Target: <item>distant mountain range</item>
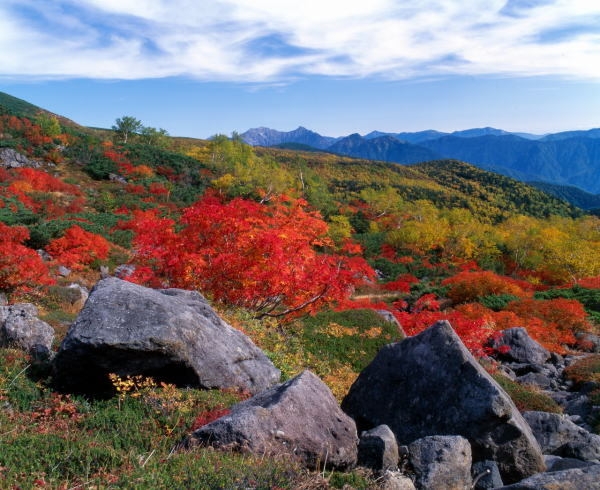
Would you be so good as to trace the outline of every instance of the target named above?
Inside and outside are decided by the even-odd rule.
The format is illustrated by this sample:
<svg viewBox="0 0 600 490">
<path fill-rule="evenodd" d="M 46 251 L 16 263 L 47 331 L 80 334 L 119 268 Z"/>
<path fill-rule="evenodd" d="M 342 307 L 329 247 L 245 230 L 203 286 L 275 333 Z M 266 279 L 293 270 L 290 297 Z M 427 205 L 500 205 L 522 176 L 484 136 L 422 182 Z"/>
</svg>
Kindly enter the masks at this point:
<svg viewBox="0 0 600 490">
<path fill-rule="evenodd" d="M 544 135 L 524 133 L 513 133 L 491 127 L 470 129 L 448 133 L 431 130 L 417 132 L 387 133 L 374 131 L 363 136 L 356 134 L 338 138 L 324 136 L 302 127 L 290 132 L 283 132 L 263 127 L 249 130 L 240 135 L 244 141 L 254 146 L 285 146 L 300 145 L 347 156 L 405 164 L 447 158 L 460 160 L 522 181 L 544 183 L 562 186 L 573 186 L 592 194 L 600 194 L 600 128 L 583 131 L 570 131 Z"/>
</svg>

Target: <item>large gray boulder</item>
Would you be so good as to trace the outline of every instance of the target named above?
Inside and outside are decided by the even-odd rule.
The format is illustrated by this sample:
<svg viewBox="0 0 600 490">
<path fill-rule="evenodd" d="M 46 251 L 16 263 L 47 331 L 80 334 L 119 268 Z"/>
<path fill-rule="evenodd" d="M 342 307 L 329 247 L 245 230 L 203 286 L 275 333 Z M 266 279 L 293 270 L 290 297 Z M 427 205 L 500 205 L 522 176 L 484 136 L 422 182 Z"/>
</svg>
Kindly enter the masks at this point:
<svg viewBox="0 0 600 490">
<path fill-rule="evenodd" d="M 383 347 L 373 361 L 359 376 L 342 402 L 342 409 L 354 418 L 360 431 L 386 423 L 395 434 L 399 444 L 408 444 L 417 439 L 433 435 L 461 435 L 470 441 L 474 461 L 496 460 L 504 482 L 515 482 L 545 469 L 541 450 L 529 427 L 509 397 L 464 346 L 448 322 L 441 321 L 416 336 Z"/>
<path fill-rule="evenodd" d="M 544 454 L 551 454 L 568 458 L 575 458 L 587 461 L 600 462 L 600 435 L 593 434 L 575 424 L 564 415 L 539 411 L 527 411 L 523 415 L 530 426 L 534 435 L 538 441 Z"/>
<path fill-rule="evenodd" d="M 188 448 L 198 445 L 209 445 L 214 447 L 241 450 L 263 455 L 277 455 L 283 453 L 298 457 L 303 464 L 310 468 L 326 467 L 340 469 L 348 469 L 356 465 L 358 440 L 354 421 L 341 411 L 337 402 L 328 387 L 315 375 L 309 371 L 304 371 L 293 379 L 269 389 L 233 407 L 230 414 L 200 428 L 187 437 L 181 446 Z"/>
<path fill-rule="evenodd" d="M 600 465 L 594 465 L 589 467 L 541 473 L 534 475 L 517 483 L 501 487 L 497 490 L 600 490 Z"/>
<path fill-rule="evenodd" d="M 414 441 L 408 446 L 410 462 L 415 473 L 415 485 L 417 489 L 430 490 L 470 490 L 472 486 L 471 470 L 472 460 L 471 448 L 468 441 L 460 436 L 429 436 Z"/>
<path fill-rule="evenodd" d="M 38 318 L 38 311 L 36 307 L 29 303 L 24 303 L 5 306 L 0 306 L 0 347 L 15 347 L 29 352 L 37 356 L 45 357 L 50 355 L 51 348 L 55 333 L 53 328 L 48 324 Z"/>
<path fill-rule="evenodd" d="M 529 336 L 526 329 L 522 327 L 514 327 L 501 332 L 501 336 L 494 340 L 493 347 L 497 348 L 504 347 L 508 347 L 508 351 L 501 356 L 505 358 L 519 363 L 534 364 L 542 364 L 550 359 L 551 353 Z"/>
<path fill-rule="evenodd" d="M 98 282 L 61 345 L 54 361 L 54 377 L 57 388 L 64 391 L 104 395 L 111 395 L 113 388 L 108 378 L 108 373 L 115 373 L 120 376 L 141 375 L 176 384 L 204 388 L 240 388 L 256 394 L 278 382 L 280 374 L 263 352 L 254 345 L 250 339 L 224 322 L 198 292 L 175 289 L 153 290 L 110 276 Z"/>
</svg>

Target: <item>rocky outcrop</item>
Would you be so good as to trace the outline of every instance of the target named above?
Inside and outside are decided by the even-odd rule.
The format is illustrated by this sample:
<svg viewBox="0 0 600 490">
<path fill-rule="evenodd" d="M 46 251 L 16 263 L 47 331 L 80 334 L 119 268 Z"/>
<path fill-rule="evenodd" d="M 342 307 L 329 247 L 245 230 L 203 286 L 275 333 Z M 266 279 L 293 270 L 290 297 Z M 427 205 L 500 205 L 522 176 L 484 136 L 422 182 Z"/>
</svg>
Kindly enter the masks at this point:
<svg viewBox="0 0 600 490">
<path fill-rule="evenodd" d="M 37 358 L 45 359 L 50 356 L 51 348 L 55 333 L 53 328 L 48 324 L 38 318 L 38 310 L 33 304 L 26 303 L 4 306 L 0 306 L 0 347 L 16 347 L 28 351 Z"/>
<path fill-rule="evenodd" d="M 366 430 L 386 423 L 395 434 L 399 444 L 408 444 L 419 438 L 436 435 L 461 435 L 470 441 L 474 461 L 489 460 L 497 461 L 504 482 L 513 483 L 545 469 L 540 448 L 529 427 L 507 395 L 466 349 L 448 322 L 439 322 L 420 334 L 382 348 L 374 360 L 359 376 L 342 403 L 342 409 L 356 420 L 359 430 Z"/>
<path fill-rule="evenodd" d="M 235 387 L 257 393 L 278 382 L 280 373 L 262 352 L 244 335 L 221 320 L 201 295 L 195 292 L 176 289 L 154 290 L 112 277 L 98 282 L 61 345 L 54 361 L 54 379 L 58 390 L 103 395 L 111 394 L 113 388 L 108 378 L 108 372 L 120 375 L 143 375 L 181 385 L 205 388 L 224 388 Z"/>
<path fill-rule="evenodd" d="M 502 487 L 497 490 L 600 490 L 600 465 L 594 465 L 584 468 L 580 468 L 561 471 L 556 471 L 537 474 L 514 484 Z"/>
<path fill-rule="evenodd" d="M 40 164 L 32 160 L 31 160 L 24 155 L 18 152 L 11 148 L 0 148 L 0 168 L 16 168 L 27 167 L 40 168 Z"/>
<path fill-rule="evenodd" d="M 308 468 L 317 468 L 326 467 L 340 469 L 348 469 L 356 465 L 358 440 L 354 421 L 341 411 L 337 402 L 329 389 L 319 378 L 309 371 L 305 371 L 293 379 L 272 388 L 232 407 L 231 413 L 195 431 L 183 442 L 182 447 L 189 448 L 198 445 L 208 445 L 221 448 L 241 450 L 263 455 L 278 455 L 282 453 L 298 457 Z"/>
<path fill-rule="evenodd" d="M 471 469 L 472 460 L 470 443 L 462 436 L 429 436 L 414 441 L 408 446 L 410 462 L 415 474 L 415 485 L 417 489 L 430 490 L 470 490 L 472 486 Z"/>
<path fill-rule="evenodd" d="M 533 433 L 540 445 L 544 454 L 548 454 L 600 463 L 600 436 L 589 432 L 574 423 L 563 415 L 538 411 L 530 411 L 523 414 L 525 419 L 532 429 Z"/>
</svg>

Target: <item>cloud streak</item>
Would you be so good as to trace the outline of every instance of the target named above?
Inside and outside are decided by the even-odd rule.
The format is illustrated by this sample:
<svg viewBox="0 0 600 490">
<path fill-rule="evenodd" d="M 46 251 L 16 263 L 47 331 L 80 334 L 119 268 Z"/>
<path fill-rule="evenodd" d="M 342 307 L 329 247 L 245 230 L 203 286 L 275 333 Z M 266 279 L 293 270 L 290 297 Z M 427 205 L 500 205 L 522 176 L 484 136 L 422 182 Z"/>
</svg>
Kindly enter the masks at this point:
<svg viewBox="0 0 600 490">
<path fill-rule="evenodd" d="M 206 81 L 261 82 L 279 83 L 310 76 L 349 78 L 374 77 L 391 80 L 459 75 L 482 76 L 549 76 L 585 80 L 600 80 L 600 3 L 587 0 L 424 0 L 419 2 L 324 0 L 305 0 L 299 3 L 282 0 L 76 0 L 4 0 L 0 6 L 0 77 L 17 79 L 50 78 L 134 79 L 184 76 Z"/>
</svg>

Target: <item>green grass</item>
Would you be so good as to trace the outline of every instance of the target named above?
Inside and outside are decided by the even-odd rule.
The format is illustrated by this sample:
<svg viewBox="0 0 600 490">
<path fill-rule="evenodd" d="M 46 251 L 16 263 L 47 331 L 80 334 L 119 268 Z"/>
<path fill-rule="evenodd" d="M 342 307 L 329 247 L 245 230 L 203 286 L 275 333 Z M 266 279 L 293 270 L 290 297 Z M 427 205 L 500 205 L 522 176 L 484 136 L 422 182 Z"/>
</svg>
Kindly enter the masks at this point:
<svg viewBox="0 0 600 490">
<path fill-rule="evenodd" d="M 188 488 L 245 489 L 341 488 L 348 483 L 354 488 L 370 488 L 372 482 L 364 472 L 336 473 L 310 473 L 289 457 L 267 458 L 234 452 L 218 451 L 208 448 L 196 448 L 188 452 L 174 451 L 175 447 L 190 430 L 198 414 L 230 406 L 240 400 L 240 395 L 229 391 L 182 389 L 171 386 L 139 386 L 108 400 L 93 400 L 51 392 L 45 378 L 36 378 L 26 354 L 15 349 L 0 349 L 0 488 L 89 488 L 184 489 Z"/>
<path fill-rule="evenodd" d="M 367 309 L 337 311 L 325 311 L 304 319 L 303 342 L 306 350 L 318 358 L 327 360 L 331 363 L 342 363 L 349 364 L 355 372 L 359 372 L 371 362 L 380 348 L 389 343 L 400 340 L 402 338 L 396 325 L 385 320 L 373 310 Z"/>
</svg>

